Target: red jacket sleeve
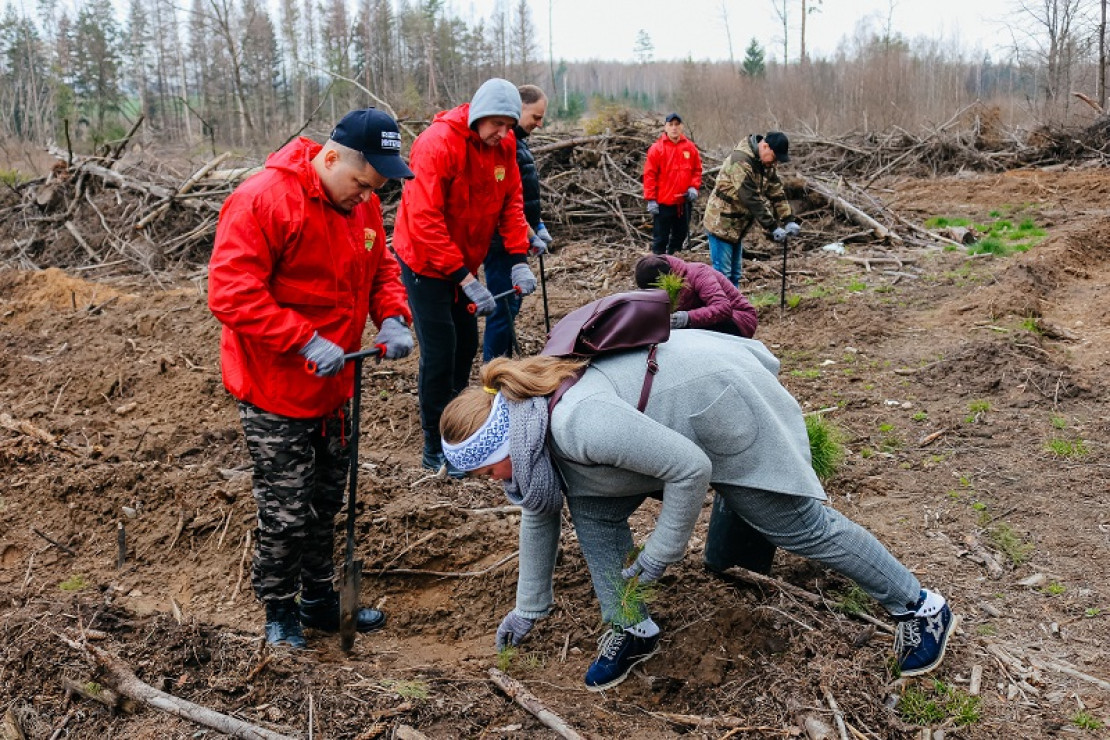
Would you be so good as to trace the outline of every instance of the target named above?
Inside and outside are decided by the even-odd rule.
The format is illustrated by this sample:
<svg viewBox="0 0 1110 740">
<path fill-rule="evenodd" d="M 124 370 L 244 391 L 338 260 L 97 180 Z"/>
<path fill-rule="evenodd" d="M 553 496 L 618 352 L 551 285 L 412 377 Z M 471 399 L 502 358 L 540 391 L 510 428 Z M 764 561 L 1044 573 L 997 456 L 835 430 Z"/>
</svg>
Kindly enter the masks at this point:
<svg viewBox="0 0 1110 740">
<path fill-rule="evenodd" d="M 412 318 L 407 299 L 407 293 L 400 278 L 400 268 L 392 252 L 386 247 L 384 226 L 382 221 L 380 202 L 376 193 L 365 207 L 370 209 L 367 217 L 372 229 L 381 235 L 382 244 L 374 250 L 374 261 L 371 265 L 371 281 L 369 297 L 370 316 L 376 326 L 380 328 L 384 319 L 402 315 L 411 326 Z"/>
<path fill-rule="evenodd" d="M 312 337 L 315 330 L 311 324 L 294 310 L 279 306 L 269 291 L 269 282 L 282 247 L 288 240 L 287 226 L 301 221 L 300 214 L 279 216 L 274 207 L 268 207 L 253 196 L 233 193 L 226 201 L 219 218 L 213 251 L 209 266 L 209 307 L 218 320 L 233 331 L 257 341 L 275 352 L 292 352 L 300 350 Z"/>
<path fill-rule="evenodd" d="M 416 176 L 404 185 L 405 192 L 402 204 L 408 224 L 410 237 L 420 239 L 426 259 L 431 266 L 444 275 L 451 275 L 466 267 L 461 249 L 452 239 L 446 221 L 446 199 L 451 181 L 457 174 L 450 154 L 441 140 L 425 141 L 425 146 L 412 152 L 410 167 Z"/>
<path fill-rule="evenodd" d="M 703 164 L 697 147 L 693 142 L 689 142 L 691 152 L 693 161 L 692 175 L 690 187 L 700 190 L 702 184 Z"/>
<path fill-rule="evenodd" d="M 501 236 L 507 252 L 513 255 L 527 255 L 529 247 L 529 227 L 524 215 L 523 202 L 523 188 L 519 169 L 515 164 L 515 139 L 513 139 L 512 149 L 513 153 L 513 160 L 511 165 L 506 167 L 506 176 L 509 184 L 508 191 L 499 219 L 498 232 Z"/>
<path fill-rule="evenodd" d="M 649 201 L 653 200 L 657 200 L 659 171 L 660 167 L 660 150 L 657 144 L 652 144 L 648 151 L 644 166 L 643 177 L 644 198 Z"/>
</svg>

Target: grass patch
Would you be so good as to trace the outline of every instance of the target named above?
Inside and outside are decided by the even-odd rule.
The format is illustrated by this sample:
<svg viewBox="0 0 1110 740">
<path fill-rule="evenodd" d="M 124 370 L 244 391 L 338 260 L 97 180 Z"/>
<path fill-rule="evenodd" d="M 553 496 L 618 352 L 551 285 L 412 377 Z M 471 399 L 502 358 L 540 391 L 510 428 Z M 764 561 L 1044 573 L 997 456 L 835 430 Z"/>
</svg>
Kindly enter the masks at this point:
<svg viewBox="0 0 1110 740">
<path fill-rule="evenodd" d="M 381 682 L 381 686 L 388 691 L 392 692 L 402 699 L 413 700 L 425 700 L 429 698 L 430 694 L 430 690 L 428 686 L 424 681 L 418 680 L 406 680 L 386 679 Z"/>
<path fill-rule="evenodd" d="M 1054 581 L 1043 589 L 1044 593 L 1051 596 L 1058 596 L 1066 593 L 1067 589 L 1063 584 Z"/>
<path fill-rule="evenodd" d="M 849 292 L 861 292 L 866 291 L 867 287 L 866 283 L 860 280 L 852 280 L 846 287 Z"/>
<path fill-rule="evenodd" d="M 1081 729 L 1088 730 L 1098 730 L 1103 727 L 1103 723 L 1096 718 L 1091 714 L 1085 710 L 1081 710 L 1072 717 L 1072 723 Z"/>
<path fill-rule="evenodd" d="M 840 611 L 847 614 L 870 614 L 872 601 L 871 597 L 861 588 L 857 585 L 853 585 L 848 591 L 844 592 L 833 591 L 831 594 L 834 599 L 834 605 Z"/>
<path fill-rule="evenodd" d="M 64 591 L 71 592 L 79 591 L 86 588 L 90 585 L 86 579 L 81 575 L 73 575 L 68 578 L 59 584 L 59 588 Z"/>
<path fill-rule="evenodd" d="M 786 301 L 787 307 L 791 309 L 796 309 L 800 304 L 802 300 L 802 295 L 790 295 L 792 296 L 787 296 Z"/>
<path fill-rule="evenodd" d="M 1005 523 L 1001 523 L 989 530 L 988 535 L 995 548 L 1001 552 L 1012 565 L 1016 566 L 1028 561 L 1033 550 L 1033 545 L 1025 540 L 1022 536 Z"/>
<path fill-rule="evenodd" d="M 911 416 L 911 419 L 916 422 L 922 422 L 927 420 L 928 416 L 927 412 L 923 411 L 918 411 Z"/>
<path fill-rule="evenodd" d="M 28 178 L 23 173 L 16 169 L 0 169 L 0 182 L 13 189 L 28 181 Z"/>
<path fill-rule="evenodd" d="M 809 369 L 807 370 L 795 370 L 791 371 L 791 376 L 806 379 L 818 379 L 821 375 L 821 371 L 818 369 Z"/>
<path fill-rule="evenodd" d="M 981 715 L 981 698 L 967 693 L 942 681 L 934 679 L 931 683 L 921 686 L 909 686 L 903 693 L 898 706 L 898 711 L 904 720 L 910 723 L 923 726 L 934 725 L 951 718 L 956 726 L 964 726 L 977 722 Z"/>
<path fill-rule="evenodd" d="M 980 420 L 982 416 L 991 410 L 991 406 L 989 401 L 980 399 L 969 402 L 968 406 L 969 414 L 965 419 L 965 423 L 974 423 Z"/>
<path fill-rule="evenodd" d="M 844 455 L 843 434 L 834 424 L 818 414 L 812 414 L 804 417 L 810 446 L 812 468 L 821 481 L 827 481 L 837 472 Z"/>
<path fill-rule="evenodd" d="M 760 292 L 748 296 L 749 301 L 756 309 L 760 308 L 771 307 L 777 305 L 779 301 L 779 294 L 772 292 Z"/>
<path fill-rule="evenodd" d="M 1085 456 L 1089 451 L 1083 438 L 1078 438 L 1071 440 L 1060 437 L 1054 437 L 1046 443 L 1045 449 L 1057 456 L 1067 458 Z"/>
<path fill-rule="evenodd" d="M 1066 428 L 1068 424 L 1066 417 L 1058 415 L 1051 416 L 1051 424 L 1054 428 L 1058 430 L 1062 430 Z"/>
</svg>

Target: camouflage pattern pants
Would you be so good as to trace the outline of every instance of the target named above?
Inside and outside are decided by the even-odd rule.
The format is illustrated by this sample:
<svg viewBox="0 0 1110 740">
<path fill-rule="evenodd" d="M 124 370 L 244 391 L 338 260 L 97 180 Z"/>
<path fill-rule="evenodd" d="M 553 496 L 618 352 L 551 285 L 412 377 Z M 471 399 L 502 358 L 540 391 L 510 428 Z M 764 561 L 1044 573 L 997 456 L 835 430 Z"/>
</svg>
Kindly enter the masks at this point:
<svg viewBox="0 0 1110 740">
<path fill-rule="evenodd" d="M 350 459 L 350 409 L 346 406 L 323 418 L 297 419 L 273 414 L 241 401 L 238 409 L 253 463 L 253 493 L 258 509 L 252 570 L 252 583 L 255 594 L 263 603 L 292 599 L 302 589 L 316 591 L 332 588 L 334 573 L 334 518 L 344 504 Z"/>
</svg>

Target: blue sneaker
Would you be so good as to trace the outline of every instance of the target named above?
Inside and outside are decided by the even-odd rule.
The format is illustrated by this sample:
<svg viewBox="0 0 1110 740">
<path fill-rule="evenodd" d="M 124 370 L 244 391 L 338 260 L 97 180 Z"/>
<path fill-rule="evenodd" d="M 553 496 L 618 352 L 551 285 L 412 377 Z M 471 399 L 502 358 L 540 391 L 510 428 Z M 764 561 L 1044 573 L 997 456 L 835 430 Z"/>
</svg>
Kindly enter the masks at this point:
<svg viewBox="0 0 1110 740">
<path fill-rule="evenodd" d="M 944 598 L 935 592 L 923 590 L 916 610 L 903 618 L 897 628 L 894 645 L 900 675 L 905 677 L 921 675 L 933 671 L 942 661 L 945 653 L 947 641 L 954 623 L 954 617 Z"/>
<path fill-rule="evenodd" d="M 626 631 L 617 629 L 608 629 L 599 640 L 599 655 L 589 667 L 585 679 L 587 690 L 599 691 L 613 687 L 624 681 L 633 667 L 653 656 L 657 650 L 660 634 L 649 637 L 640 637 Z"/>
</svg>

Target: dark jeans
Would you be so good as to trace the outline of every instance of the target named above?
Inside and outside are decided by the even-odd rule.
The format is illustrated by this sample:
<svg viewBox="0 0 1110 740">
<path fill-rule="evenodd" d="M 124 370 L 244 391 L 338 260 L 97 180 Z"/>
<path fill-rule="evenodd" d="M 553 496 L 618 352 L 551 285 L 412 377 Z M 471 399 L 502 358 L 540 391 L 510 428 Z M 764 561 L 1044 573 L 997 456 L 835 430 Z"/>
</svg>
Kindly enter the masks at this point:
<svg viewBox="0 0 1110 740">
<path fill-rule="evenodd" d="M 777 546 L 768 541 L 765 537 L 731 509 L 720 492 L 715 494 L 704 552 L 704 560 L 707 567 L 716 572 L 722 572 L 733 566 L 740 566 L 756 572 L 766 574 L 770 572 Z"/>
<path fill-rule="evenodd" d="M 657 254 L 674 254 L 682 250 L 688 233 L 690 211 L 692 206 L 688 203 L 683 203 L 679 205 L 667 205 L 659 204 L 659 213 L 654 216 L 652 253 Z"/>
<path fill-rule="evenodd" d="M 439 427 L 440 418 L 446 405 L 467 387 L 472 366 L 478 347 L 477 317 L 467 310 L 469 302 L 462 290 L 452 281 L 415 274 L 406 264 L 401 263 L 402 280 L 406 288 L 413 316 L 416 339 L 420 348 L 418 375 L 418 394 L 425 451 L 439 453 L 442 449 Z"/>
<path fill-rule="evenodd" d="M 520 310 L 522 298 L 515 294 L 498 300 L 495 312 L 486 318 L 483 342 L 483 361 L 487 362 L 495 357 L 510 357 L 513 351 L 514 328 L 513 323 Z M 492 294 L 496 295 L 512 289 L 511 271 L 513 262 L 499 241 L 495 239 L 484 262 L 484 274 L 487 288 Z"/>
</svg>

